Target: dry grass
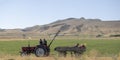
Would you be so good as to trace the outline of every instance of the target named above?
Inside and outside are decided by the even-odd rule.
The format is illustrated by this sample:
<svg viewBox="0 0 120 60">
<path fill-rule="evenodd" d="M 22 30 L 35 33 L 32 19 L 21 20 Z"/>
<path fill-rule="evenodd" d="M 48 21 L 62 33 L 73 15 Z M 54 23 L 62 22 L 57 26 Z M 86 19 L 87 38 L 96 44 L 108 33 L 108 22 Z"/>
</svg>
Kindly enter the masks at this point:
<svg viewBox="0 0 120 60">
<path fill-rule="evenodd" d="M 82 57 L 51 57 L 53 56 L 49 57 L 42 57 L 28 56 L 24 57 L 16 56 L 8 56 L 0 58 L 0 60 L 120 60 L 120 57 L 112 58 L 114 57 L 90 57 L 86 56 Z"/>
<path fill-rule="evenodd" d="M 41 57 L 29 56 L 22 57 L 20 56 L 6 56 L 1 58 L 0 56 L 0 60 L 78 60 L 74 57 L 56 57 L 52 56 L 46 57 Z"/>
<path fill-rule="evenodd" d="M 114 56 L 107 56 L 103 57 L 99 56 L 98 52 L 94 50 L 93 50 L 88 53 L 90 54 L 85 54 L 81 56 L 77 57 L 73 57 L 69 56 L 65 57 L 51 56 L 47 57 L 35 57 L 34 55 L 21 57 L 22 56 L 18 56 L 6 55 L 0 55 L 0 60 L 120 60 L 120 52 L 118 55 Z M 94 51 L 96 52 L 93 52 Z"/>
<path fill-rule="evenodd" d="M 71 57 L 69 54 L 67 57 L 60 57 L 53 55 L 46 57 L 39 57 L 33 56 L 35 55 L 20 57 L 22 56 L 8 55 L 0 54 L 0 60 L 120 60 L 120 53 L 116 54 L 118 55 L 112 56 L 103 56 L 97 51 L 93 49 L 94 50 L 92 50 L 87 54 L 83 54 L 82 56 L 74 57 L 76 56 Z"/>
</svg>

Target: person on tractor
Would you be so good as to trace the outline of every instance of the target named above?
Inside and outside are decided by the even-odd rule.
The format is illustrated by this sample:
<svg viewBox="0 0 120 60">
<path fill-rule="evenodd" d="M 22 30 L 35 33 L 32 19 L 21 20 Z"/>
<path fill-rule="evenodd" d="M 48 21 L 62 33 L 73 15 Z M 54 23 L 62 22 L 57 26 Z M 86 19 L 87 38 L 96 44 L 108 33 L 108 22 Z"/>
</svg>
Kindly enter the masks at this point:
<svg viewBox="0 0 120 60">
<path fill-rule="evenodd" d="M 40 39 L 39 44 L 42 45 L 46 45 L 47 47 L 47 42 L 45 38 L 43 39 L 44 40 Z"/>
<path fill-rule="evenodd" d="M 43 43 L 42 39 L 40 39 L 39 44 L 42 45 L 43 45 Z"/>
<path fill-rule="evenodd" d="M 47 46 L 47 42 L 45 38 L 44 39 L 43 44 Z"/>
</svg>

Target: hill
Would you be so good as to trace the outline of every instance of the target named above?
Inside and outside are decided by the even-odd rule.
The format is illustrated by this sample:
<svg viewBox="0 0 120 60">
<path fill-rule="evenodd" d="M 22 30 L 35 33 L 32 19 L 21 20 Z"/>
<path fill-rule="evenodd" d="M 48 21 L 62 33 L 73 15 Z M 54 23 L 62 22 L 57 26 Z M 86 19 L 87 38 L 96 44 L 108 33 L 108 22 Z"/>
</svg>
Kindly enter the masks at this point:
<svg viewBox="0 0 120 60">
<path fill-rule="evenodd" d="M 28 36 L 37 36 L 46 35 L 50 35 L 56 33 L 60 28 L 61 32 L 60 35 L 86 35 L 99 36 L 97 37 L 102 36 L 107 36 L 119 34 L 118 35 L 120 34 L 120 20 L 116 21 L 112 20 L 114 21 L 103 21 L 100 19 L 86 19 L 83 17 L 79 18 L 69 18 L 61 20 L 58 20 L 49 24 L 43 25 L 38 25 L 30 27 L 29 27 L 22 29 L 0 29 L 0 38 L 9 38 L 14 36 L 14 38 L 18 38 L 18 37 L 20 38 L 27 35 Z"/>
</svg>

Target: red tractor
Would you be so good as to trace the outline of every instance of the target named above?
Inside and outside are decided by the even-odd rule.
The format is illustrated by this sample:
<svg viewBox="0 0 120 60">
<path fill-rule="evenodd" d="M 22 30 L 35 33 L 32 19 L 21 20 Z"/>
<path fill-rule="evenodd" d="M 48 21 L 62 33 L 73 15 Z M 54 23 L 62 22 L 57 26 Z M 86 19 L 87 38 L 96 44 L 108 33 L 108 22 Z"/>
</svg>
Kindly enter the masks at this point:
<svg viewBox="0 0 120 60">
<path fill-rule="evenodd" d="M 38 57 L 45 56 L 49 56 L 50 50 L 50 46 L 55 39 L 55 38 L 59 33 L 61 31 L 58 31 L 48 46 L 47 44 L 42 44 L 31 47 L 29 44 L 27 47 L 22 47 L 22 51 L 20 52 L 21 56 L 28 55 L 30 55 L 32 53 L 36 55 Z"/>
<path fill-rule="evenodd" d="M 38 45 L 33 47 L 29 46 L 27 47 L 22 47 L 22 51 L 20 52 L 21 54 L 21 56 L 28 55 L 30 55 L 32 53 L 36 55 L 37 57 L 44 56 L 48 56 L 50 51 L 49 47 L 44 45 Z"/>
</svg>

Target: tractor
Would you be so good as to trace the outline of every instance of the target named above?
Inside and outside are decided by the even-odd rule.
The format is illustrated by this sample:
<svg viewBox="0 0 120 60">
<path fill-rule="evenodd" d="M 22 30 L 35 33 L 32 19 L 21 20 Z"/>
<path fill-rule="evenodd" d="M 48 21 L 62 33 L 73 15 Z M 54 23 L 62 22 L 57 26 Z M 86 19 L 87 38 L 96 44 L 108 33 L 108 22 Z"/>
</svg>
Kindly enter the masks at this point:
<svg viewBox="0 0 120 60">
<path fill-rule="evenodd" d="M 51 41 L 50 44 L 46 45 L 42 44 L 34 46 L 30 46 L 30 45 L 29 43 L 27 47 L 22 47 L 22 49 L 21 47 L 22 51 L 20 51 L 20 55 L 22 56 L 26 55 L 30 55 L 32 53 L 36 55 L 37 57 L 48 56 L 49 56 L 50 51 L 50 47 L 52 43 L 55 39 L 55 37 L 59 34 L 60 30 L 55 34 L 55 35 Z"/>
</svg>

